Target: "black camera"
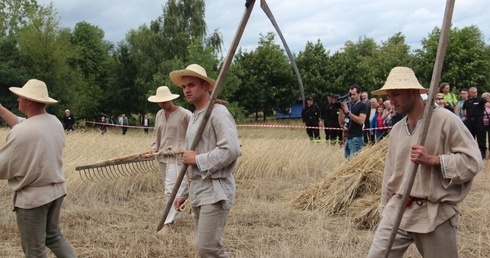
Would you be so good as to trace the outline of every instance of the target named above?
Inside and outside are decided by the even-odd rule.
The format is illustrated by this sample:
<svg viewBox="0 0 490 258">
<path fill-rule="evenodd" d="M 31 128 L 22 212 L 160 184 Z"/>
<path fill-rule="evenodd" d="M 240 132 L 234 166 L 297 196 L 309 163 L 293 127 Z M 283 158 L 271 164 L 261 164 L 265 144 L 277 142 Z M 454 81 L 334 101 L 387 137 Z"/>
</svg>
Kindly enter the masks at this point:
<svg viewBox="0 0 490 258">
<path fill-rule="evenodd" d="M 350 100 L 350 93 L 348 93 L 342 96 L 336 95 L 334 96 L 337 102 L 351 101 Z"/>
</svg>

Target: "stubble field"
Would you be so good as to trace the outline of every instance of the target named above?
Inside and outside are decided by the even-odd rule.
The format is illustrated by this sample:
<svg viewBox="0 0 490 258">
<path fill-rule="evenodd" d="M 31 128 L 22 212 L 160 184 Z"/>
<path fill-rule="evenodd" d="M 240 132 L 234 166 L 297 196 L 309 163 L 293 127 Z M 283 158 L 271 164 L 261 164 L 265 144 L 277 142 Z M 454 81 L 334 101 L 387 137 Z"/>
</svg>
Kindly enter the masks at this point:
<svg viewBox="0 0 490 258">
<path fill-rule="evenodd" d="M 303 129 L 277 128 L 251 128 L 239 127 L 239 135 L 243 153 L 236 171 L 237 191 L 236 206 L 230 213 L 223 237 L 228 253 L 233 257 L 366 257 L 374 232 L 370 230 L 360 230 L 355 227 L 350 216 L 330 216 L 318 210 L 301 210 L 292 205 L 292 200 L 305 190 L 318 183 L 339 166 L 346 163 L 341 146 L 322 143 L 310 143 Z M 156 171 L 148 173 L 138 173 L 136 168 L 133 175 L 116 178 L 117 172 L 105 178 L 93 181 L 83 180 L 75 170 L 76 166 L 92 164 L 102 160 L 148 151 L 151 135 L 144 134 L 142 129 L 131 129 L 123 136 L 119 128 L 110 128 L 107 134 L 101 136 L 96 129 L 88 127 L 67 135 L 64 153 L 64 169 L 67 180 L 68 195 L 65 199 L 61 220 L 62 230 L 73 246 L 79 257 L 195 257 L 193 216 L 187 212 L 182 219 L 178 221 L 174 231 L 165 237 L 158 237 L 155 232 L 165 204 L 162 179 Z M 484 169 L 474 180 L 473 189 L 461 206 L 462 223 L 458 234 L 460 257 L 490 257 L 489 194 L 490 177 L 486 160 Z M 0 257 L 23 257 L 14 214 L 10 209 L 11 193 L 6 181 L 1 181 L 0 186 Z M 404 257 L 420 257 L 412 246 Z M 1 147 L 9 129 L 3 127 L 0 132 Z M 48 250 L 49 258 L 53 256 Z"/>
</svg>

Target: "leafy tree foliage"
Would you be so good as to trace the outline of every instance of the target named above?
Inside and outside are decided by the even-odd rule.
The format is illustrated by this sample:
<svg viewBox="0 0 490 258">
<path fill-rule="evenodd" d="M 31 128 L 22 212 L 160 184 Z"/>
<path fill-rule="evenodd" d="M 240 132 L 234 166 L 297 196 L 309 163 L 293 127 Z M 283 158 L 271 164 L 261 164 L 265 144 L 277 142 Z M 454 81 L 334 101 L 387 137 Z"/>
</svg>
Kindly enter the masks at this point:
<svg viewBox="0 0 490 258">
<path fill-rule="evenodd" d="M 461 29 L 457 28 L 452 28 L 450 32 L 448 42 L 442 73 L 441 80 L 449 83 L 457 88 L 470 87 L 476 87 L 481 91 L 488 85 L 489 79 L 488 72 L 490 69 L 490 61 L 485 54 L 485 44 L 483 35 L 477 26 L 470 26 Z M 440 36 L 440 29 L 436 27 L 428 36 L 422 40 L 422 49 L 416 50 L 417 68 L 421 83 L 428 86 L 430 82 Z"/>
<path fill-rule="evenodd" d="M 255 114 L 257 121 L 259 112 L 262 112 L 264 121 L 270 115 L 277 106 L 282 107 L 288 107 L 290 103 L 294 102 L 299 94 L 293 94 L 294 82 L 293 70 L 288 58 L 280 46 L 274 43 L 274 34 L 269 33 L 266 35 L 261 35 L 259 42 L 258 48 L 250 53 L 244 52 L 240 49 L 235 59 L 235 70 L 237 78 L 242 82 L 234 100 L 240 103 L 248 114 Z"/>
</svg>

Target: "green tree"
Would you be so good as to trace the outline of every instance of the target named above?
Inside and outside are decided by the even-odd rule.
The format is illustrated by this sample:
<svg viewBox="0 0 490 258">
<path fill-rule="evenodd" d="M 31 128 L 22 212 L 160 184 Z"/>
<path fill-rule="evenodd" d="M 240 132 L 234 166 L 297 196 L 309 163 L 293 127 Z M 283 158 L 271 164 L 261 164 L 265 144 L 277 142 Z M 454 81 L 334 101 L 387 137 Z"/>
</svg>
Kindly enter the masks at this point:
<svg viewBox="0 0 490 258">
<path fill-rule="evenodd" d="M 331 90 L 332 82 L 329 69 L 329 63 L 330 59 L 328 50 L 326 51 L 322 43 L 318 40 L 315 45 L 311 42 L 307 42 L 304 51 L 300 51 L 296 59 L 297 64 L 303 81 L 306 95 L 312 96 L 316 99 L 323 99 Z"/>
<path fill-rule="evenodd" d="M 490 60 L 485 55 L 485 44 L 483 35 L 477 26 L 469 26 L 461 29 L 457 28 L 452 28 L 449 35 L 447 48 L 442 71 L 441 80 L 449 83 L 457 88 L 467 87 L 476 87 L 481 91 L 487 86 L 489 81 L 488 72 L 490 69 Z M 428 36 L 422 40 L 422 48 L 415 51 L 417 59 L 416 72 L 422 84 L 428 87 L 431 79 L 440 35 L 440 29 L 436 27 Z"/>
<path fill-rule="evenodd" d="M 263 114 L 264 122 L 268 116 L 271 115 L 276 107 L 285 108 L 298 99 L 299 94 L 294 94 L 295 79 L 291 65 L 288 58 L 280 46 L 274 43 L 274 34 L 270 32 L 266 35 L 261 35 L 257 49 L 249 53 L 244 52 L 240 49 L 235 59 L 235 70 L 236 76 L 242 83 L 237 91 L 233 100 L 239 102 L 240 104 L 248 114 L 254 114 L 257 121 L 259 112 Z"/>
</svg>

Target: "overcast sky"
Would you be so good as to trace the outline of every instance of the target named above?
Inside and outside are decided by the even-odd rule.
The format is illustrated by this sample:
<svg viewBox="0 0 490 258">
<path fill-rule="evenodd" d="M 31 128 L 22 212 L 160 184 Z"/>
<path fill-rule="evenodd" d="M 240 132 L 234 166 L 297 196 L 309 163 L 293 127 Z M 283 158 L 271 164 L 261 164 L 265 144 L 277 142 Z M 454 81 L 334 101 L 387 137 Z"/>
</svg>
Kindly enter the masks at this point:
<svg viewBox="0 0 490 258">
<path fill-rule="evenodd" d="M 350 0 L 268 0 L 267 2 L 292 52 L 297 53 L 305 48 L 307 41 L 315 43 L 319 39 L 327 50 L 335 52 L 348 40 L 356 42 L 363 35 L 374 39 L 378 44 L 398 32 L 402 32 L 412 50 L 420 48 L 420 41 L 430 33 L 434 27 L 441 27 L 446 1 L 442 0 L 378 0 L 372 1 Z M 124 39 L 127 32 L 155 19 L 163 13 L 164 0 L 38 0 L 39 4 L 45 5 L 52 2 L 61 20 L 61 26 L 73 29 L 76 22 L 85 21 L 104 30 L 106 40 L 116 43 Z M 209 33 L 217 29 L 222 33 L 225 42 L 224 51 L 228 50 L 245 9 L 245 0 L 207 0 L 206 5 L 206 21 Z M 452 25 L 459 28 L 476 24 L 484 34 L 486 43 L 490 45 L 490 3 L 486 0 L 457 0 L 455 6 Z M 275 32 L 271 23 L 260 7 L 260 0 L 256 0 L 255 6 L 239 46 L 245 49 L 254 50 L 261 35 L 271 31 Z M 276 42 L 281 45 L 280 40 L 276 35 Z"/>
</svg>

